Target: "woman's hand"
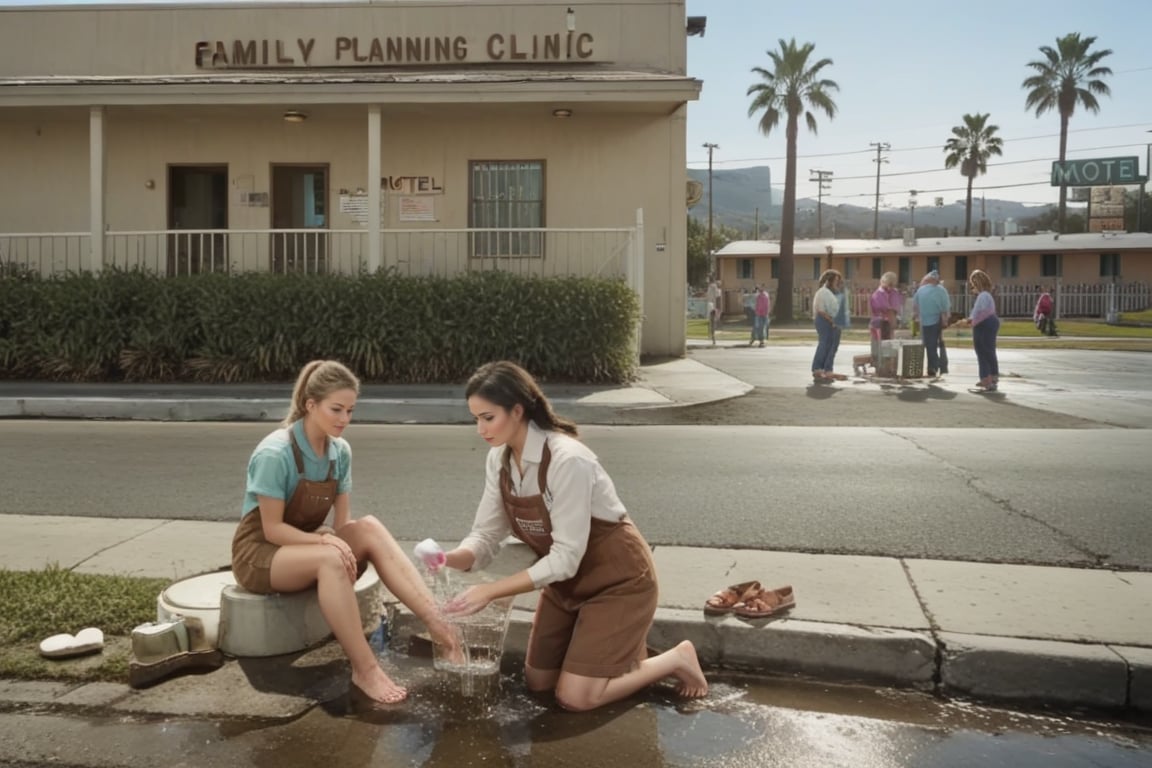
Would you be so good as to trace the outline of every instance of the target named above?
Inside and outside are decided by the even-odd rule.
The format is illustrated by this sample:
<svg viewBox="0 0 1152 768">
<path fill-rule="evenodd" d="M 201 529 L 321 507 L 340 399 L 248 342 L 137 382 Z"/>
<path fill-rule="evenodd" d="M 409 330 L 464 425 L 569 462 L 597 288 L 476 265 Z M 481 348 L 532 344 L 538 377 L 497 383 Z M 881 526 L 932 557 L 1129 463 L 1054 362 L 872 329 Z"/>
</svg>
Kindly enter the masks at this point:
<svg viewBox="0 0 1152 768">
<path fill-rule="evenodd" d="M 343 564 L 349 577 L 351 583 L 355 584 L 357 577 L 358 564 L 354 555 L 348 543 L 338 536 L 330 533 L 323 533 L 321 536 L 321 543 L 335 547 L 340 553 Z"/>
<path fill-rule="evenodd" d="M 486 585 L 476 585 L 450 599 L 444 606 L 444 611 L 446 615 L 465 616 L 477 613 L 489 605 L 492 599 Z"/>
</svg>

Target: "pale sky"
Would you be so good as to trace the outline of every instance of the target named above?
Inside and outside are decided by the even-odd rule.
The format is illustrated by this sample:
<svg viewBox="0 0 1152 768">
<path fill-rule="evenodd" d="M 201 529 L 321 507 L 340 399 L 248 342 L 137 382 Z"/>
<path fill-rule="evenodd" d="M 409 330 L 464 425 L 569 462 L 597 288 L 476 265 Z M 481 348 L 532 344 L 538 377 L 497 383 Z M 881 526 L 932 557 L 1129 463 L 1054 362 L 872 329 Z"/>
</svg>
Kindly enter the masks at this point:
<svg viewBox="0 0 1152 768">
<path fill-rule="evenodd" d="M 748 113 L 747 87 L 758 80 L 751 67 L 771 67 L 766 51 L 777 48 L 781 38 L 814 43 L 814 57 L 833 59 L 822 74 L 838 84 L 836 118 L 817 115 L 818 135 L 802 127 L 799 140 L 798 197 L 814 197 L 818 186 L 809 180 L 813 169 L 832 171 L 832 183 L 824 202 L 873 206 L 876 186 L 873 142 L 888 142 L 880 185 L 882 207 L 902 208 L 915 188 L 920 206 L 931 205 L 936 196 L 950 202 L 963 198 L 965 180 L 957 170 L 943 170 L 943 145 L 965 113 L 988 112 L 1005 143 L 1003 156 L 992 160 L 986 175 L 977 178 L 973 195 L 1037 204 L 1057 201 L 1057 189 L 1049 185 L 1051 163 L 1058 155 L 1059 118 L 1051 112 L 1039 118 L 1025 108 L 1022 81 L 1032 73 L 1026 62 L 1043 58 L 1038 48 L 1071 31 L 1098 38 L 1093 49 L 1112 49 L 1102 64 L 1111 68 L 1111 96 L 1100 97 L 1099 114 L 1078 110 L 1070 122 L 1069 159 L 1138 156 L 1144 169 L 1152 125 L 1152 2 L 1145 0 L 975 0 L 945 6 L 935 0 L 820 0 L 816 2 L 782 2 L 778 0 L 686 0 L 687 15 L 707 16 L 706 36 L 688 38 L 688 73 L 704 82 L 700 100 L 688 104 L 688 166 L 707 168 L 705 142 L 719 144 L 713 155 L 715 169 L 769 165 L 775 187 L 783 186 L 785 149 L 782 127 L 766 138 Z M 53 4 L 53 0 L 0 0 L 0 5 Z"/>
<path fill-rule="evenodd" d="M 1098 38 L 1092 50 L 1112 49 L 1101 65 L 1111 67 L 1111 97 L 1101 97 L 1099 114 L 1077 110 L 1070 122 L 1068 159 L 1138 156 L 1143 170 L 1152 122 L 1152 1 L 1114 0 L 1103 4 L 1084 0 L 971 0 L 949 5 L 931 0 L 821 0 L 817 2 L 770 2 L 766 0 L 686 0 L 688 15 L 707 16 L 706 36 L 688 39 L 688 73 L 704 82 L 700 100 L 688 106 L 688 166 L 707 168 L 706 142 L 715 143 L 714 169 L 770 165 L 774 187 L 783 187 L 785 165 L 783 124 L 767 138 L 758 132 L 758 118 L 749 118 L 747 88 L 760 79 L 749 70 L 754 66 L 772 69 L 766 50 L 778 48 L 780 38 L 814 43 L 813 57 L 833 60 L 822 75 L 838 83 L 836 119 L 817 113 L 818 135 L 812 135 L 802 124 L 798 144 L 798 197 L 815 197 L 817 184 L 809 181 L 811 169 L 833 171 L 833 185 L 824 202 L 873 206 L 876 185 L 873 141 L 890 143 L 880 181 L 881 206 L 904 207 L 911 189 L 919 190 L 918 205 L 929 205 L 939 195 L 948 203 L 963 199 L 965 180 L 957 170 L 943 170 L 943 145 L 965 113 L 988 113 L 1004 141 L 1003 153 L 975 183 L 973 195 L 1032 203 L 1056 202 L 1059 190 L 1049 185 L 1051 163 L 1058 155 L 1059 115 L 1026 111 L 1022 81 L 1033 72 L 1026 63 L 1043 58 L 1039 46 L 1055 46 L 1056 38 L 1074 32 Z"/>
</svg>

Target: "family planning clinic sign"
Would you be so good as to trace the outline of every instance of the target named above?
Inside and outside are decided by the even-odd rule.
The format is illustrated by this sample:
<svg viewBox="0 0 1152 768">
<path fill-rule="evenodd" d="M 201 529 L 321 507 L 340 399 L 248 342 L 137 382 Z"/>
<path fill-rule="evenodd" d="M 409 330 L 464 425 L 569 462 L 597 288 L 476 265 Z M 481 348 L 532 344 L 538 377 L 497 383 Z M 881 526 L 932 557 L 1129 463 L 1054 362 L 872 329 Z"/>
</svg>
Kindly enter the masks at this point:
<svg viewBox="0 0 1152 768">
<path fill-rule="evenodd" d="M 1089 186 L 1134 185 L 1146 181 L 1148 177 L 1139 175 L 1139 158 L 1134 156 L 1113 158 L 1074 160 L 1062 162 L 1054 161 L 1052 165 L 1051 178 L 1051 186 Z"/>
</svg>

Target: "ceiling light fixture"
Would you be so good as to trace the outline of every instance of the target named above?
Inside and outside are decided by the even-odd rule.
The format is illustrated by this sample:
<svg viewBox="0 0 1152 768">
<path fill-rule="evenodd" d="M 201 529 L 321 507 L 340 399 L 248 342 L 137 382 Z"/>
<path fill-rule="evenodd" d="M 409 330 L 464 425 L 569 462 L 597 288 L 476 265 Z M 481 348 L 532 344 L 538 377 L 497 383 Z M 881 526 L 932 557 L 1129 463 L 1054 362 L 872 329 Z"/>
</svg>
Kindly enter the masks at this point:
<svg viewBox="0 0 1152 768">
<path fill-rule="evenodd" d="M 570 118 L 573 114 L 573 110 L 566 108 L 559 108 L 552 111 L 552 116 L 558 118 Z"/>
<path fill-rule="evenodd" d="M 308 117 L 307 113 L 295 110 L 284 111 L 283 118 L 286 122 L 295 123 L 303 123 Z"/>
</svg>

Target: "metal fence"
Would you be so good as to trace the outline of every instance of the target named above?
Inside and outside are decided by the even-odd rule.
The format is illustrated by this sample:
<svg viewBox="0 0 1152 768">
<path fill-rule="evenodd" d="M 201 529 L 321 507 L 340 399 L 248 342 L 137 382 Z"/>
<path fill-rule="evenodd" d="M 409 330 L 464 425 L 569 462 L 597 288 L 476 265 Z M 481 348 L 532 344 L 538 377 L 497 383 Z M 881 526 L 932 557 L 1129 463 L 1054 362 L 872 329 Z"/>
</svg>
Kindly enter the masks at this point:
<svg viewBox="0 0 1152 768">
<path fill-rule="evenodd" d="M 525 276 L 586 276 L 623 277 L 636 280 L 641 224 L 628 228 L 534 229 L 428 229 L 382 230 L 380 266 L 408 276 L 449 276 L 471 271 L 503 271 Z M 141 269 L 168 276 L 214 272 L 342 273 L 352 275 L 370 267 L 368 233 L 363 230 L 294 229 L 290 230 L 184 230 L 107 232 L 100 268 Z M 0 233 L 0 265 L 25 269 L 45 276 L 91 270 L 90 236 L 85 233 Z"/>
<path fill-rule="evenodd" d="M 1117 313 L 1141 311 L 1152 307 L 1152 284 L 1141 282 L 1107 281 L 1069 284 L 1055 280 L 1045 283 L 1004 282 L 994 287 L 998 316 L 1011 318 L 1032 317 L 1037 300 L 1046 287 L 1052 292 L 1057 317 L 1090 317 L 1112 319 Z M 851 317 L 870 318 L 870 297 L 876 286 L 851 283 L 846 287 Z M 816 289 L 811 286 L 800 286 L 793 290 L 794 313 L 799 317 L 811 317 L 813 296 Z M 953 313 L 969 314 L 975 298 L 970 292 L 957 293 L 958 285 L 951 292 Z M 745 313 L 744 297 L 737 291 L 727 291 L 725 298 L 725 315 L 734 316 Z M 706 317 L 706 299 L 689 297 L 689 317 Z M 912 288 L 905 292 L 905 314 L 910 316 Z"/>
</svg>

